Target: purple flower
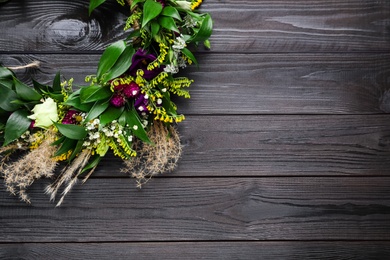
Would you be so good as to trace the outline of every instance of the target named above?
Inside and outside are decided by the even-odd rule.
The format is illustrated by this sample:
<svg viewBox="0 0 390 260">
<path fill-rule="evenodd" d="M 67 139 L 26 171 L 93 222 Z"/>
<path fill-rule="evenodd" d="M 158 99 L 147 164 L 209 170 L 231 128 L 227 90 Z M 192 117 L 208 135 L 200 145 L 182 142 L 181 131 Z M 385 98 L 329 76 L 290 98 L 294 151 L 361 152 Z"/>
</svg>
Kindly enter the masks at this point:
<svg viewBox="0 0 390 260">
<path fill-rule="evenodd" d="M 156 68 L 152 70 L 147 70 L 147 65 L 156 59 L 156 56 L 152 54 L 148 54 L 146 50 L 138 49 L 136 53 L 133 55 L 132 59 L 132 63 L 129 69 L 129 74 L 136 77 L 136 73 L 139 69 L 143 70 L 144 74 L 143 78 L 147 79 L 148 80 L 152 79 L 156 76 L 161 72 L 163 71 L 163 67 L 161 66 Z"/>
<path fill-rule="evenodd" d="M 125 86 L 123 90 L 123 94 L 128 98 L 136 97 L 140 92 L 140 90 L 139 86 L 135 82 L 131 82 L 129 85 Z"/>
<path fill-rule="evenodd" d="M 62 124 L 76 124 L 77 122 L 75 117 L 77 116 L 79 112 L 75 110 L 68 110 L 68 111 L 64 117 L 62 121 Z"/>
<path fill-rule="evenodd" d="M 134 106 L 138 112 L 148 112 L 147 106 L 148 104 L 148 100 L 144 94 L 141 94 L 135 99 Z"/>
<path fill-rule="evenodd" d="M 124 106 L 125 102 L 126 101 L 124 97 L 118 94 L 114 94 L 110 101 L 111 104 L 116 107 L 120 107 Z"/>
</svg>

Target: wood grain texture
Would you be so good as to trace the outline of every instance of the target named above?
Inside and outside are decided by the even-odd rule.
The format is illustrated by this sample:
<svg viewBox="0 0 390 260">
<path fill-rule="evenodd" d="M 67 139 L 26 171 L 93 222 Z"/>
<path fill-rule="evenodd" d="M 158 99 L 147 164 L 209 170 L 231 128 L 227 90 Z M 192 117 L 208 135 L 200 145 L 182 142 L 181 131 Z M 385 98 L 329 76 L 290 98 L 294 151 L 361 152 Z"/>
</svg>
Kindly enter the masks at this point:
<svg viewBox="0 0 390 260">
<path fill-rule="evenodd" d="M 171 174 L 164 174 L 163 177 L 216 176 L 230 177 L 235 176 L 351 176 L 390 176 L 390 127 L 388 115 L 364 116 L 290 116 L 189 116 L 186 121 L 179 125 L 179 131 L 182 137 L 183 155 L 176 170 Z M 103 159 L 102 165 L 97 169 L 94 176 L 120 177 L 121 160 L 110 156 Z"/>
<path fill-rule="evenodd" d="M 42 193 L 45 181 L 36 183 L 31 190 L 32 206 L 26 205 L 11 197 L 4 190 L 0 190 L 0 223 L 1 229 L 0 242 L 106 242 L 212 240 L 357 240 L 390 240 L 390 178 L 344 178 L 285 178 L 233 178 L 155 179 L 151 181 L 141 191 L 133 187 L 131 182 L 120 179 L 103 179 L 91 180 L 82 186 L 78 184 L 68 196 L 61 208 L 53 208 L 53 204 L 48 203 L 48 197 Z"/>
<path fill-rule="evenodd" d="M 216 259 L 231 260 L 235 259 L 248 260 L 288 259 L 292 260 L 313 259 L 313 260 L 320 259 L 344 260 L 351 259 L 357 260 L 380 259 L 390 254 L 390 242 L 374 242 L 269 242 L 192 242 L 168 243 L 164 242 L 156 243 L 68 243 L 49 243 L 37 244 L 33 243 L 23 244 L 0 244 L 0 259 L 27 259 L 31 260 L 35 259 L 39 260 L 44 259 L 120 259 L 169 259 L 173 260 L 192 259 Z"/>
<path fill-rule="evenodd" d="M 214 22 L 214 32 L 211 38 L 213 52 L 243 52 L 247 53 L 260 52 L 382 52 L 388 52 L 390 48 L 389 42 L 390 34 L 389 28 L 390 6 L 388 0 L 352 1 L 303 0 L 289 1 L 258 1 L 208 0 L 202 6 L 202 12 L 208 12 L 212 15 Z M 49 6 L 46 1 L 11 1 L 0 6 L 0 29 L 0 51 L 13 52 L 48 52 L 59 51 L 63 52 L 76 51 L 100 51 L 111 42 L 123 37 L 123 15 L 119 14 L 122 9 L 114 1 L 96 10 L 92 17 L 88 17 L 87 6 L 87 1 L 83 0 L 71 1 L 51 1 Z"/>
<path fill-rule="evenodd" d="M 188 68 L 184 74 L 195 81 L 190 90 L 192 100 L 177 99 L 180 112 L 187 114 L 356 114 L 362 114 L 390 112 L 390 54 L 299 54 L 235 54 L 229 55 L 209 53 L 199 56 L 200 68 Z M 32 77 L 41 82 L 50 83 L 53 79 L 56 72 L 61 71 L 65 78 L 75 78 L 75 83 L 85 85 L 84 79 L 86 75 L 95 74 L 100 55 L 63 55 L 59 54 L 47 55 L 4 55 L 0 56 L 0 61 L 8 66 L 26 64 L 34 60 L 41 61 L 41 67 L 37 70 L 20 71 L 18 75 L 27 82 Z"/>
</svg>

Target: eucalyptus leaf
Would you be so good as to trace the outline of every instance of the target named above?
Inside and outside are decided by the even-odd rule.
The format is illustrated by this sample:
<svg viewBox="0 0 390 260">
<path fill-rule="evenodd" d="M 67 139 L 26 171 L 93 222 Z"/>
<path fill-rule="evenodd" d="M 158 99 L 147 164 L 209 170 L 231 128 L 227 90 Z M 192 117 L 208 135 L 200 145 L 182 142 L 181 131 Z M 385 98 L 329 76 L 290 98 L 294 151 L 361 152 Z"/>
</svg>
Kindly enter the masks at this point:
<svg viewBox="0 0 390 260">
<path fill-rule="evenodd" d="M 161 12 L 163 8 L 161 3 L 156 2 L 153 0 L 146 0 L 146 1 L 143 7 L 143 11 L 142 28 L 147 24 L 153 19 L 157 17 Z"/>
<path fill-rule="evenodd" d="M 30 114 L 27 110 L 20 109 L 12 113 L 8 119 L 6 125 L 4 138 L 5 138 L 3 146 L 5 146 L 17 139 L 24 133 L 27 131 L 31 124 L 31 120 L 26 117 Z"/>
</svg>

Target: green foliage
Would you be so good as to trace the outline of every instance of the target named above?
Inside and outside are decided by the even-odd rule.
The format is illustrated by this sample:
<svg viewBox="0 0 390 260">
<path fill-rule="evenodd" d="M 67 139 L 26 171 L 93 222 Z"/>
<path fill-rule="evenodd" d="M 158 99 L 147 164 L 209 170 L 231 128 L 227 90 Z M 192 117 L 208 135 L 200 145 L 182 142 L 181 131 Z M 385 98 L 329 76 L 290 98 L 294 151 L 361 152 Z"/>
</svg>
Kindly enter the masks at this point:
<svg viewBox="0 0 390 260">
<path fill-rule="evenodd" d="M 8 119 L 5 128 L 4 142 L 3 146 L 6 146 L 21 136 L 21 135 L 27 131 L 31 123 L 31 120 L 26 117 L 30 114 L 27 110 L 21 109 L 12 113 Z"/>
<path fill-rule="evenodd" d="M 77 140 L 82 140 L 87 136 L 87 132 L 85 128 L 82 126 L 77 125 L 67 124 L 54 123 L 60 133 L 64 136 L 70 139 Z"/>
<path fill-rule="evenodd" d="M 163 9 L 161 4 L 152 0 L 146 0 L 143 7 L 143 11 L 142 28 L 150 22 L 151 20 L 155 18 L 161 13 L 162 9 Z"/>
</svg>

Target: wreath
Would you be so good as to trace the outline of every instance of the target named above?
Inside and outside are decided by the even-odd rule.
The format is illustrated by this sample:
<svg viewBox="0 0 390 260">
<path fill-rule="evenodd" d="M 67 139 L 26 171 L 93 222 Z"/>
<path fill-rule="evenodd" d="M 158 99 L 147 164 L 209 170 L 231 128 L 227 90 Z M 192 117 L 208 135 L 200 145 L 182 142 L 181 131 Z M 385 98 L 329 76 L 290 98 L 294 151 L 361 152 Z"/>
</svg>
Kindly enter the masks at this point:
<svg viewBox="0 0 390 260">
<path fill-rule="evenodd" d="M 33 86 L 28 86 L 17 78 L 13 70 L 18 69 L 0 66 L 0 134 L 2 145 L 0 149 L 0 170 L 3 176 L 7 190 L 26 202 L 31 203 L 26 189 L 36 180 L 42 178 L 52 178 L 56 175 L 56 180 L 45 189 L 51 200 L 55 200 L 57 194 L 62 191 L 61 197 L 58 201 L 57 206 L 61 204 L 65 196 L 80 179 L 84 182 L 90 177 L 103 157 L 110 151 L 124 162 L 123 171 L 135 177 L 139 186 L 143 184 L 151 177 L 157 174 L 170 171 L 174 169 L 181 154 L 180 140 L 176 125 L 185 119 L 184 115 L 177 113 L 177 107 L 170 97 L 175 96 L 190 98 L 188 88 L 193 81 L 189 78 L 175 75 L 182 69 L 197 62 L 192 50 L 201 43 L 210 48 L 209 38 L 212 31 L 212 20 L 209 14 L 196 12 L 203 0 L 128 0 L 116 0 L 119 4 L 130 9 L 130 13 L 124 25 L 124 30 L 128 31 L 127 38 L 113 43 L 105 49 L 98 63 L 96 74 L 86 76 L 87 86 L 73 86 L 73 79 L 62 81 L 61 75 L 57 73 L 52 84 L 48 85 L 39 83 L 33 80 Z M 106 0 L 91 0 L 89 4 L 89 15 L 98 7 Z"/>
</svg>

